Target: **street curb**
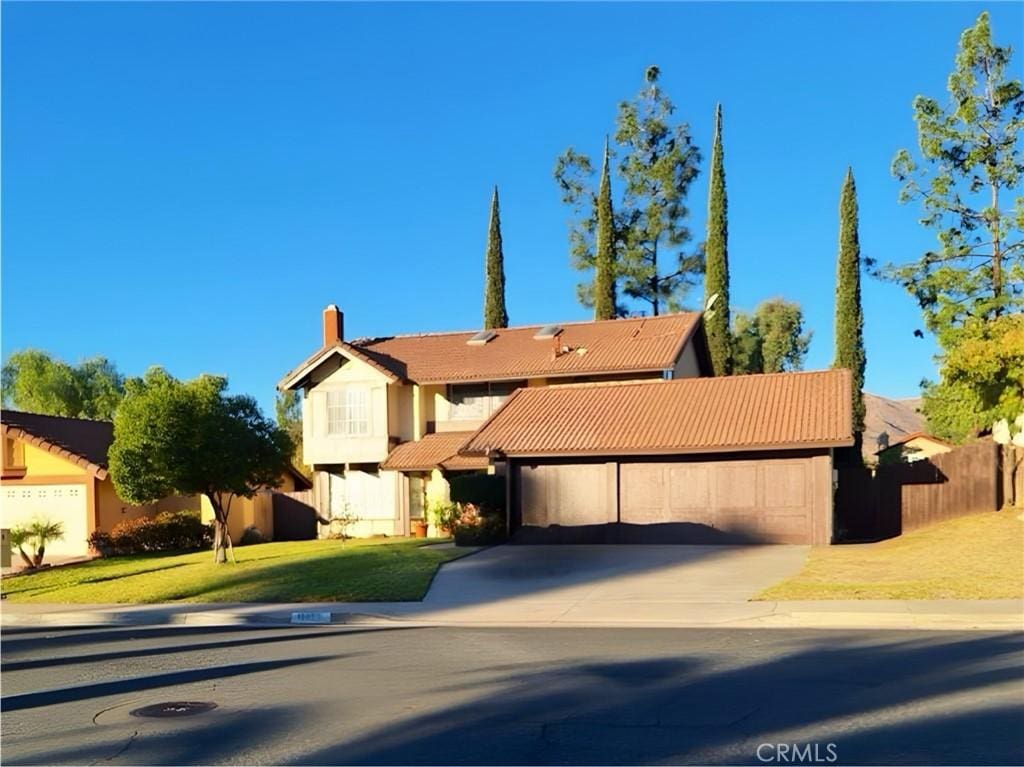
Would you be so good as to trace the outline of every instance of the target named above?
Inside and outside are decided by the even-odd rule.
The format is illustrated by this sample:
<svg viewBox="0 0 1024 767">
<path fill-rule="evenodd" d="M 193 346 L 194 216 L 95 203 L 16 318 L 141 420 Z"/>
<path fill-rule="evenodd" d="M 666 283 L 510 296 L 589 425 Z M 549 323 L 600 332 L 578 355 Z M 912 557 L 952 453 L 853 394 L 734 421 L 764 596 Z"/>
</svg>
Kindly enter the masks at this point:
<svg viewBox="0 0 1024 767">
<path fill-rule="evenodd" d="M 1024 632 L 1024 616 L 1017 614 L 972 615 L 947 613 L 809 611 L 804 610 L 738 618 L 653 620 L 632 619 L 595 621 L 566 619 L 513 621 L 507 620 L 434 618 L 413 613 L 401 616 L 350 611 L 329 611 L 330 623 L 292 623 L 292 612 L 263 613 L 223 611 L 169 612 L 163 615 L 139 614 L 128 611 L 24 613 L 5 613 L 0 616 L 0 628 L 57 627 L 134 627 L 179 626 L 291 628 L 311 628 L 337 626 L 395 627 L 532 628 L 569 628 L 592 627 L 619 628 L 785 629 L 862 630 L 997 631 Z"/>
</svg>

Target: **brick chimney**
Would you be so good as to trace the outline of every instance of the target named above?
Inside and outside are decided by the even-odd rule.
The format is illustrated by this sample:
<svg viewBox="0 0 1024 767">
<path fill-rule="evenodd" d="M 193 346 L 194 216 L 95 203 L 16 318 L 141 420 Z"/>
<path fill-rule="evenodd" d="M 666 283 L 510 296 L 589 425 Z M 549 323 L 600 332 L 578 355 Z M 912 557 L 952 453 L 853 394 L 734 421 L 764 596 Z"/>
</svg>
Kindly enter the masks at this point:
<svg viewBox="0 0 1024 767">
<path fill-rule="evenodd" d="M 343 340 L 344 334 L 344 329 L 343 325 L 344 319 L 343 314 L 336 305 L 332 304 L 323 309 L 323 346 L 329 346 L 335 344 Z"/>
</svg>

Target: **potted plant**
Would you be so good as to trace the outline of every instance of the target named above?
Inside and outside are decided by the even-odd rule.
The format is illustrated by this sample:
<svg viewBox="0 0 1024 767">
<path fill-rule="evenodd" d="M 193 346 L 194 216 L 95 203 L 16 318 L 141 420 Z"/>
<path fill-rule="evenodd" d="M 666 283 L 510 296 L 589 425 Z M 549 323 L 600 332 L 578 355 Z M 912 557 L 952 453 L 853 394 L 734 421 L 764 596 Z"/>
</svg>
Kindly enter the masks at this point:
<svg viewBox="0 0 1024 767">
<path fill-rule="evenodd" d="M 411 531 L 414 538 L 426 538 L 427 534 L 427 523 L 422 519 L 413 519 L 411 522 Z"/>
<path fill-rule="evenodd" d="M 436 535 L 443 537 L 450 537 L 454 521 L 458 513 L 456 506 L 452 503 L 443 501 L 434 501 L 429 506 L 428 512 L 430 523 L 434 528 Z"/>
</svg>

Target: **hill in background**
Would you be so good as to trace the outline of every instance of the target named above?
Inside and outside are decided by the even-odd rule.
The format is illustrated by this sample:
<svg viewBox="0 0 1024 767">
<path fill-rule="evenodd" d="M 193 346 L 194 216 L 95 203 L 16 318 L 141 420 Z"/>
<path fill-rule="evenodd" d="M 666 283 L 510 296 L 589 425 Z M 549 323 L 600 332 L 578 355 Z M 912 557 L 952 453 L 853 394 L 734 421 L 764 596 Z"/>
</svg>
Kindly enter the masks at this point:
<svg viewBox="0 0 1024 767">
<path fill-rule="evenodd" d="M 875 459 L 874 455 L 876 451 L 912 433 L 926 430 L 925 419 L 919 411 L 921 404 L 921 398 L 891 399 L 864 392 L 864 398 L 866 410 L 863 449 L 864 458 L 872 463 Z"/>
</svg>

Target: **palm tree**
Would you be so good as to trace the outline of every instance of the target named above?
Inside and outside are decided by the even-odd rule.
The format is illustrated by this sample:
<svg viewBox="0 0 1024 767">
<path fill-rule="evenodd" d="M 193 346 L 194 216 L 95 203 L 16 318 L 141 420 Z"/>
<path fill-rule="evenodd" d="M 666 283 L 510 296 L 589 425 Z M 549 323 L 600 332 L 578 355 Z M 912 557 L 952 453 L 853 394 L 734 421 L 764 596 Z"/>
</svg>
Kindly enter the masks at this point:
<svg viewBox="0 0 1024 767">
<path fill-rule="evenodd" d="M 54 521 L 48 518 L 34 520 L 29 527 L 28 531 L 35 544 L 36 550 L 33 559 L 35 568 L 41 566 L 45 555 L 45 548 L 49 542 L 64 539 L 63 523 Z"/>
<path fill-rule="evenodd" d="M 33 537 L 31 531 L 26 527 L 19 525 L 10 529 L 9 534 L 9 539 L 12 546 L 16 547 L 27 569 L 34 569 L 35 566 L 32 559 L 24 550 L 24 546 L 30 543 Z"/>
</svg>

